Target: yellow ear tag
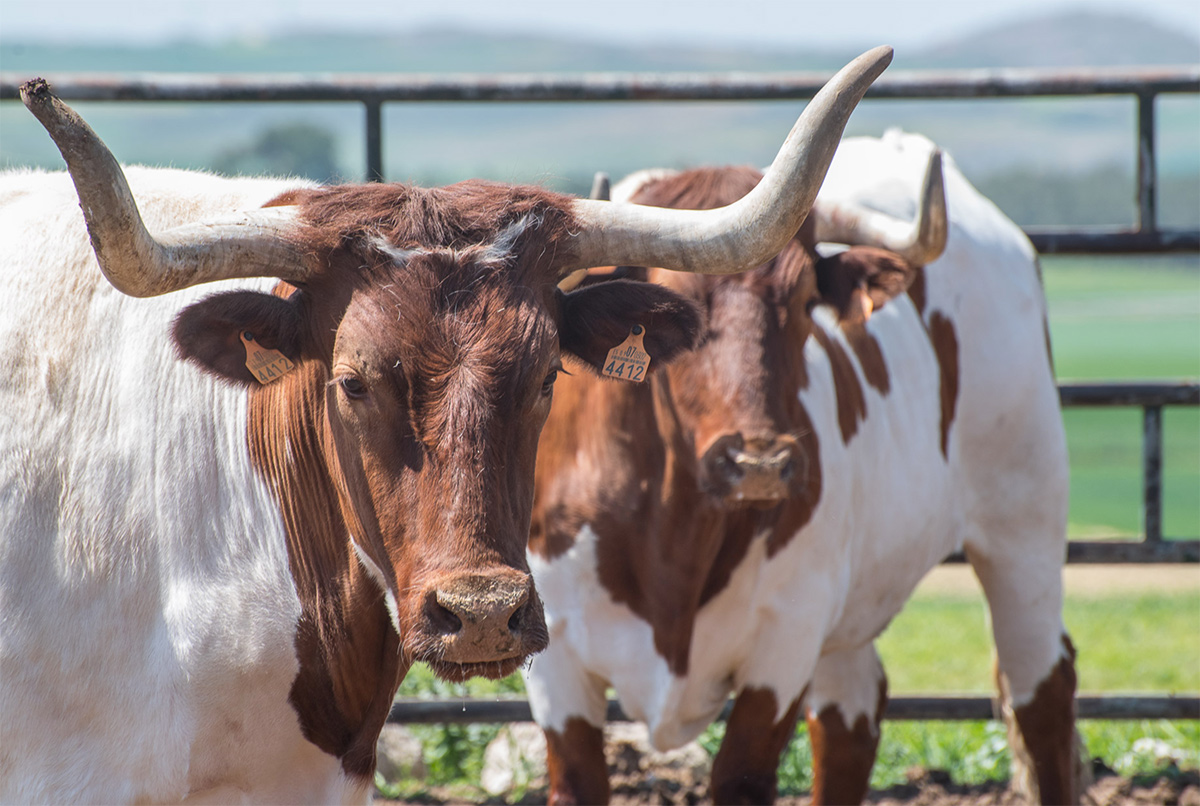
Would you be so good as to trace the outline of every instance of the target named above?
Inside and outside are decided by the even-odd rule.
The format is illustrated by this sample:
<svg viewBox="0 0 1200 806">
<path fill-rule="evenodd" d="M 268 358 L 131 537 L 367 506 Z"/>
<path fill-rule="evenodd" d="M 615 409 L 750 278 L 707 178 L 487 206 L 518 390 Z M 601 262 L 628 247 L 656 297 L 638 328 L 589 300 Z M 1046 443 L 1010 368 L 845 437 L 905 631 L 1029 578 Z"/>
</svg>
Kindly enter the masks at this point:
<svg viewBox="0 0 1200 806">
<path fill-rule="evenodd" d="M 860 300 L 864 321 L 869 320 L 873 312 L 874 308 L 873 302 L 869 295 L 865 293 L 861 293 L 861 300 Z"/>
<path fill-rule="evenodd" d="M 643 341 L 645 332 L 643 326 L 635 325 L 624 342 L 609 351 L 601 374 L 606 376 L 636 382 L 644 381 L 648 372 L 650 357 L 644 348 Z"/>
<path fill-rule="evenodd" d="M 253 334 L 244 331 L 239 335 L 246 351 L 246 366 L 259 382 L 264 385 L 273 382 L 294 369 L 295 365 L 283 354 L 279 351 L 262 347 L 254 339 Z"/>
</svg>

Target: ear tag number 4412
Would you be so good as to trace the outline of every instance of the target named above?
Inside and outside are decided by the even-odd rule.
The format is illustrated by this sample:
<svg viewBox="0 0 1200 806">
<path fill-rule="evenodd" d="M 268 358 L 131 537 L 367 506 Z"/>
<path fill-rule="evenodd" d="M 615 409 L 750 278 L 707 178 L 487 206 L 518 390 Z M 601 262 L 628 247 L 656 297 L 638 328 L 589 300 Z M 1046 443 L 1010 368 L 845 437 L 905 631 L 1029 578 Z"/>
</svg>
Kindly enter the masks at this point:
<svg viewBox="0 0 1200 806">
<path fill-rule="evenodd" d="M 258 381 L 264 385 L 273 382 L 294 369 L 295 365 L 281 352 L 263 347 L 256 342 L 252 333 L 244 331 L 239 335 L 246 351 L 246 366 Z"/>
<path fill-rule="evenodd" d="M 644 348 L 643 342 L 645 331 L 641 325 L 634 325 L 628 337 L 619 345 L 608 352 L 602 372 L 606 376 L 636 382 L 643 382 L 647 375 L 650 357 Z"/>
</svg>

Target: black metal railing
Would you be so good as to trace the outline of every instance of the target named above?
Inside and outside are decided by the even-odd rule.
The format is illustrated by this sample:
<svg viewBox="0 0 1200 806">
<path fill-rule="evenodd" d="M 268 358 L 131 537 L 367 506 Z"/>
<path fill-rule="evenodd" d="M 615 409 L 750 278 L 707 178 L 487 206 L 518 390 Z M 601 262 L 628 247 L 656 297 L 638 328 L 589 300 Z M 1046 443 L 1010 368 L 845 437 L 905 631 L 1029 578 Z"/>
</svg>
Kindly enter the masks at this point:
<svg viewBox="0 0 1200 806">
<path fill-rule="evenodd" d="M 57 96 L 67 101 L 245 102 L 355 102 L 363 105 L 366 118 L 366 178 L 379 181 L 384 175 L 382 108 L 387 103 L 440 102 L 516 103 L 567 102 L 734 101 L 806 100 L 812 97 L 829 78 L 829 73 L 743 73 L 414 75 L 297 77 L 293 75 L 143 74 L 135 75 L 71 74 L 47 75 Z M 1030 229 L 1029 235 L 1041 253 L 1197 251 L 1200 247 L 1200 230 L 1162 231 L 1157 220 L 1156 124 L 1155 101 L 1161 94 L 1200 93 L 1200 65 L 1163 68 L 988 69 L 953 71 L 899 71 L 883 75 L 867 92 L 866 99 L 919 100 L 1109 96 L 1135 97 L 1137 104 L 1137 223 L 1135 229 Z M 33 77 L 4 72 L 0 74 L 0 101 L 17 99 L 20 81 Z"/>
<path fill-rule="evenodd" d="M 366 177 L 374 181 L 384 177 L 382 106 L 391 102 L 482 102 L 486 103 L 801 100 L 811 98 L 829 78 L 829 74 L 604 74 L 567 75 L 333 76 L 326 77 L 146 74 L 133 76 L 82 74 L 47 75 L 57 95 L 67 101 L 247 102 L 356 102 L 364 107 L 366 119 Z M 1200 64 L 1166 68 L 1130 69 L 987 70 L 896 72 L 884 76 L 869 89 L 867 99 L 922 100 L 1103 96 L 1126 96 L 1136 98 L 1137 215 L 1135 228 L 1029 228 L 1026 233 L 1042 254 L 1200 252 L 1200 229 L 1164 230 L 1158 225 L 1155 100 L 1163 94 L 1200 94 Z M 1060 384 L 1062 406 L 1134 406 L 1143 408 L 1143 539 L 1139 541 L 1069 541 L 1069 563 L 1200 563 L 1200 539 L 1164 539 L 1162 532 L 1162 408 L 1169 405 L 1200 406 L 1200 386 L 1196 383 L 1119 383 Z M 388 719 L 393 722 L 505 722 L 531 719 L 527 700 L 397 701 Z M 1078 697 L 1079 717 L 1086 719 L 1200 719 L 1200 696 Z M 993 716 L 991 699 L 976 697 L 896 697 L 888 705 L 887 719 L 989 719 Z M 20 82 L 33 76 L 0 73 L 0 101 L 17 100 Z M 614 700 L 608 704 L 610 720 L 626 719 Z"/>
</svg>

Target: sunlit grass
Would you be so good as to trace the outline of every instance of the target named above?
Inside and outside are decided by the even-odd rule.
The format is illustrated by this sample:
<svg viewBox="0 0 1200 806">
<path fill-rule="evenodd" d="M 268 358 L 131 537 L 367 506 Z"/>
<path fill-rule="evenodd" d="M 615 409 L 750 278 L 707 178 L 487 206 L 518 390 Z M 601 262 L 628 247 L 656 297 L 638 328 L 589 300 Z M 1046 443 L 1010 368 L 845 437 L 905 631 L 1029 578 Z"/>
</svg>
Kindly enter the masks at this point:
<svg viewBox="0 0 1200 806">
<path fill-rule="evenodd" d="M 1193 256 L 1152 257 L 1046 257 L 1043 264 L 1056 373 L 1063 380 L 1200 379 L 1200 262 Z M 1142 533 L 1141 510 L 1142 412 L 1138 407 L 1093 409 L 1073 408 L 1064 412 L 1071 463 L 1071 535 L 1078 537 L 1133 535 Z M 1200 410 L 1195 407 L 1167 407 L 1164 413 L 1164 534 L 1176 537 L 1200 536 Z"/>
<path fill-rule="evenodd" d="M 1189 692 L 1200 690 L 1200 592 L 1159 594 L 1150 590 L 1139 594 L 1108 597 L 1067 597 L 1063 616 L 1078 651 L 1077 667 L 1080 691 Z M 992 642 L 984 622 L 986 609 L 980 596 L 916 596 L 877 641 L 893 693 L 961 692 L 992 693 Z"/>
</svg>

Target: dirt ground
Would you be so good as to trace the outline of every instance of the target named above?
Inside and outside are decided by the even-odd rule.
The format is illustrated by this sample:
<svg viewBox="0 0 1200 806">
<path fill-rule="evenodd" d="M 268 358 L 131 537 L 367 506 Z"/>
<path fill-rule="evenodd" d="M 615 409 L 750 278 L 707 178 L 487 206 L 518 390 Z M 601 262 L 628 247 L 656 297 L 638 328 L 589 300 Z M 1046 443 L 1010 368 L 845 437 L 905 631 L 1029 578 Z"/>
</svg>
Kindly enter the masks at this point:
<svg viewBox="0 0 1200 806">
<path fill-rule="evenodd" d="M 1200 589 L 1200 568 L 1193 566 L 1096 566 L 1076 565 L 1065 568 L 1064 581 L 1068 595 L 1093 596 L 1149 590 L 1188 592 Z M 1085 793 L 1083 802 L 1089 806 L 1200 806 L 1200 770 L 1177 771 L 1154 778 L 1131 778 L 1119 776 L 1104 768 L 1095 772 L 1095 782 Z M 954 785 L 945 772 L 913 770 L 909 783 L 869 793 L 866 803 L 882 806 L 1020 806 L 1027 803 L 1001 783 L 969 786 Z M 687 806 L 709 802 L 705 782 L 669 769 L 640 770 L 637 775 L 622 775 L 620 769 L 613 768 L 613 805 L 618 806 Z M 978 583 L 968 566 L 942 566 L 931 572 L 921 584 L 921 591 L 934 594 L 968 595 L 980 592 Z M 498 806 L 507 802 L 503 799 L 469 800 L 434 791 L 408 801 L 375 800 L 387 804 L 427 804 L 431 806 Z M 531 788 L 517 803 L 521 806 L 546 803 L 546 788 Z M 781 806 L 808 806 L 812 800 L 807 796 L 785 796 L 775 802 Z"/>
<path fill-rule="evenodd" d="M 935 771 L 923 775 L 909 784 L 869 793 L 866 803 L 881 806 L 1022 806 L 1027 802 L 1001 784 L 962 786 L 951 784 L 946 776 Z M 1089 806 L 1200 806 L 1200 773 L 1189 771 L 1152 779 L 1134 779 L 1113 775 L 1100 776 L 1087 791 L 1083 802 Z M 668 779 L 651 776 L 636 787 L 619 783 L 614 788 L 612 806 L 690 806 L 709 802 L 703 787 L 686 787 Z M 377 799 L 376 803 L 396 805 L 419 804 L 443 806 L 478 806 L 478 802 L 439 798 L 434 792 L 427 796 L 407 801 L 389 801 Z M 522 806 L 547 802 L 545 789 L 530 790 L 519 802 Z M 777 806 L 807 806 L 812 802 L 808 796 L 778 798 Z M 503 799 L 485 801 L 489 804 L 503 804 Z"/>
<path fill-rule="evenodd" d="M 1068 596 L 1100 596 L 1136 593 L 1151 590 L 1164 593 L 1188 593 L 1200 590 L 1200 565 L 1069 565 L 1064 568 L 1064 586 Z M 934 568 L 922 581 L 918 591 L 931 594 L 967 594 L 980 593 L 980 587 L 969 565 L 943 565 Z"/>
</svg>

